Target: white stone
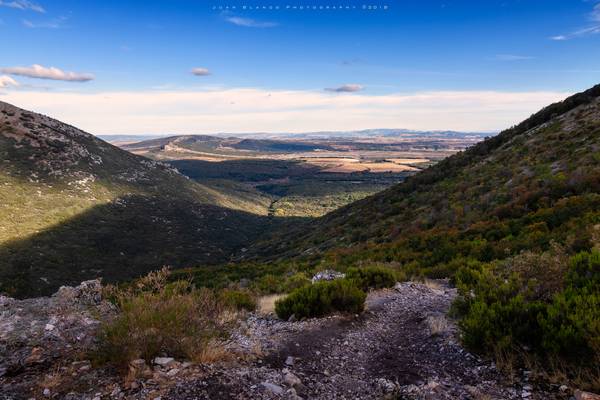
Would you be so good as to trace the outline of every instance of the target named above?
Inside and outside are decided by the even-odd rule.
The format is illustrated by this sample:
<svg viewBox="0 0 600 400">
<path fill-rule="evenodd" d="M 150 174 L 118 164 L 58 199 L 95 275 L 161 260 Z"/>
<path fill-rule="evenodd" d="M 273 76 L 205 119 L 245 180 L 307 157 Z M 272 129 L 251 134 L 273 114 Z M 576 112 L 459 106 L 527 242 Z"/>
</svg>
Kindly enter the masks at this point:
<svg viewBox="0 0 600 400">
<path fill-rule="evenodd" d="M 300 379 L 295 375 L 291 373 L 287 373 L 284 378 L 285 383 L 290 386 L 293 387 L 300 385 L 302 383 Z"/>
<path fill-rule="evenodd" d="M 174 358 L 168 357 L 156 357 L 153 362 L 154 362 L 154 364 L 162 366 L 166 366 L 170 363 L 174 361 Z"/>
<path fill-rule="evenodd" d="M 273 393 L 278 394 L 282 394 L 284 393 L 284 389 L 281 387 L 272 383 L 268 382 L 263 382 L 262 385 L 264 388 Z"/>
</svg>

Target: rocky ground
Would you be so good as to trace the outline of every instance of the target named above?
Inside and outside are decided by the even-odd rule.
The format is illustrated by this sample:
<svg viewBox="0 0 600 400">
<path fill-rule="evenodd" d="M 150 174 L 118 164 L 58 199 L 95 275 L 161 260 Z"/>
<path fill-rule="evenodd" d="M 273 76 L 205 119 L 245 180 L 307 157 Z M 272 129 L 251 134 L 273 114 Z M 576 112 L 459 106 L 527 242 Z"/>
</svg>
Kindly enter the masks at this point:
<svg viewBox="0 0 600 400">
<path fill-rule="evenodd" d="M 540 389 L 528 381 L 527 373 L 514 385 L 509 383 L 493 364 L 467 352 L 458 344 L 456 326 L 446 315 L 456 291 L 442 284 L 436 287 L 410 282 L 398 284 L 393 290 L 372 292 L 367 299 L 367 311 L 361 316 L 340 316 L 302 322 L 287 322 L 266 318 L 249 318 L 246 333 L 234 339 L 242 346 L 261 349 L 265 356 L 249 364 L 212 371 L 207 371 L 207 375 L 195 380 L 186 380 L 176 385 L 164 398 L 171 399 L 271 399 L 276 398 L 299 399 L 377 399 L 386 398 L 409 399 L 537 399 L 568 398 L 566 387 Z"/>
<path fill-rule="evenodd" d="M 147 399 L 158 400 L 225 399 L 512 399 L 569 399 L 573 394 L 570 388 L 537 384 L 528 371 L 523 371 L 510 382 L 488 361 L 471 354 L 459 345 L 456 326 L 446 315 L 456 291 L 443 283 L 428 285 L 410 282 L 398 284 L 395 288 L 370 293 L 367 300 L 367 311 L 361 315 L 339 316 L 295 322 L 280 321 L 273 316 L 250 315 L 241 323 L 228 344 L 229 351 L 236 356 L 221 364 L 199 365 L 162 357 L 149 366 L 142 359 L 133 363 L 126 379 L 109 370 L 92 368 L 89 361 L 81 359 L 86 349 L 93 347 L 97 318 L 115 311 L 96 296 L 98 285 L 93 281 L 76 288 L 64 288 L 52 298 L 17 301 L 6 297 L 0 300 L 0 399 L 60 398 L 71 399 Z"/>
</svg>

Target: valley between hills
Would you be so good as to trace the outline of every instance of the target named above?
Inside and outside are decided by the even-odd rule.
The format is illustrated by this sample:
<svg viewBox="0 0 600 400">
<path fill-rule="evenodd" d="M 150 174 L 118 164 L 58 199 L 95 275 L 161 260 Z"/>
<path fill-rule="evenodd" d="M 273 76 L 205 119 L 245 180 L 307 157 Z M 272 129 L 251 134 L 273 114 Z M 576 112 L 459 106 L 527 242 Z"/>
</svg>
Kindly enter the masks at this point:
<svg viewBox="0 0 600 400">
<path fill-rule="evenodd" d="M 492 137 L 452 132 L 358 132 L 351 140 L 329 136 L 278 137 L 180 136 L 111 144 L 57 120 L 0 102 L 0 293 L 0 398 L 131 399 L 377 398 L 414 399 L 598 399 L 600 377 L 600 85 L 544 108 L 524 121 Z"/>
</svg>

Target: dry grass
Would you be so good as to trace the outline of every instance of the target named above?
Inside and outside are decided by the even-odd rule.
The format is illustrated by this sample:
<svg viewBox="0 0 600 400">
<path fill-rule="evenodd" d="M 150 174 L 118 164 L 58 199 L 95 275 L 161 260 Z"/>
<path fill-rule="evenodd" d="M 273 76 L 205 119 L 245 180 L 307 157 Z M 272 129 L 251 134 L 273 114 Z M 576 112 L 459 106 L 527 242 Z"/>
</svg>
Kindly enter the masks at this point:
<svg viewBox="0 0 600 400">
<path fill-rule="evenodd" d="M 275 310 L 275 302 L 282 298 L 286 296 L 278 293 L 274 295 L 262 296 L 258 301 L 258 306 L 257 310 L 259 314 L 263 315 L 274 314 Z"/>
<path fill-rule="evenodd" d="M 516 349 L 510 351 L 497 347 L 494 352 L 494 356 L 498 369 L 504 373 L 509 379 L 511 383 L 517 382 L 521 378 L 517 375 L 522 368 L 531 371 L 533 379 L 559 385 L 565 384 L 568 386 L 575 387 L 594 392 L 600 392 L 600 363 L 588 368 L 578 367 L 567 363 L 563 360 L 556 358 L 551 359 L 543 362 L 533 354 Z"/>
<path fill-rule="evenodd" d="M 45 375 L 39 383 L 40 388 L 44 389 L 48 388 L 53 392 L 60 388 L 60 387 L 64 385 L 65 381 L 65 375 L 60 369 L 60 367 L 55 367 L 53 371 Z"/>
<path fill-rule="evenodd" d="M 192 354 L 191 361 L 202 364 L 207 364 L 231 359 L 233 356 L 224 345 L 223 341 L 214 339 L 207 341 L 204 347 L 200 349 Z"/>
<path fill-rule="evenodd" d="M 221 341 L 226 335 L 229 326 L 237 317 L 237 313 L 224 306 L 215 293 L 207 289 L 194 289 L 188 282 L 182 281 L 167 284 L 169 271 L 165 269 L 151 274 L 137 282 L 135 286 L 125 289 L 110 288 L 108 291 L 120 310 L 119 316 L 110 321 L 106 322 L 101 333 L 101 344 L 94 360 L 112 364 L 125 370 L 132 360 L 141 358 L 149 362 L 155 357 L 163 355 L 200 362 L 212 362 L 226 357 L 227 353 Z"/>
<path fill-rule="evenodd" d="M 450 325 L 448 321 L 445 316 L 441 315 L 437 315 L 435 316 L 430 316 L 426 318 L 426 323 L 429 329 L 431 336 L 438 336 L 442 335 L 450 330 Z"/>
<path fill-rule="evenodd" d="M 443 290 L 443 287 L 438 281 L 429 279 L 425 279 L 422 283 L 427 287 L 430 289 L 439 290 Z"/>
</svg>

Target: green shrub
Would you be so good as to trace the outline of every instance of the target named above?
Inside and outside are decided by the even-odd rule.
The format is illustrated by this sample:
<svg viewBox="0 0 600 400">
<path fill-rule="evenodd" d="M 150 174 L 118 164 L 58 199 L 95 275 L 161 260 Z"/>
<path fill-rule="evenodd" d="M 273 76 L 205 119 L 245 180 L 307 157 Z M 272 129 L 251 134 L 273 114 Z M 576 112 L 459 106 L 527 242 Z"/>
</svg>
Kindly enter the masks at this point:
<svg viewBox="0 0 600 400">
<path fill-rule="evenodd" d="M 600 293 L 592 293 L 586 290 L 582 291 L 570 288 L 555 297 L 553 302 L 547 307 L 547 311 L 539 316 L 539 322 L 543 332 L 543 349 L 550 354 L 584 364 L 591 364 L 600 362 Z"/>
<path fill-rule="evenodd" d="M 226 306 L 235 310 L 240 310 L 253 311 L 256 309 L 257 305 L 256 299 L 252 293 L 246 290 L 224 289 L 219 293 L 219 297 L 222 302 Z"/>
<path fill-rule="evenodd" d="M 255 282 L 255 288 L 259 293 L 264 294 L 273 294 L 282 293 L 283 291 L 284 278 L 281 276 L 277 276 L 272 274 L 268 274 L 263 276 Z"/>
<path fill-rule="evenodd" d="M 284 292 L 290 292 L 296 289 L 307 286 L 311 284 L 311 281 L 304 272 L 299 272 L 287 278 L 284 283 L 282 288 Z"/>
<path fill-rule="evenodd" d="M 288 293 L 298 288 L 311 284 L 310 280 L 304 272 L 299 272 L 292 274 L 283 272 L 279 275 L 271 274 L 266 274 L 254 281 L 253 287 L 256 292 L 264 295 L 284 293 Z"/>
<path fill-rule="evenodd" d="M 293 315 L 298 318 L 320 317 L 335 312 L 359 313 L 363 311 L 366 297 L 366 293 L 356 286 L 352 281 L 342 279 L 332 281 L 320 282 L 294 290 L 291 294 L 275 303 L 275 310 L 278 316 L 283 319 L 288 319 Z"/>
<path fill-rule="evenodd" d="M 600 252 L 596 251 L 580 253 L 567 260 L 556 247 L 542 254 L 524 253 L 502 263 L 472 264 L 459 269 L 454 278 L 460 295 L 452 306 L 454 314 L 460 316 L 459 325 L 462 329 L 464 343 L 470 348 L 490 353 L 500 351 L 505 354 L 511 353 L 523 361 L 522 349 L 526 349 L 527 357 L 532 356 L 546 365 L 557 362 L 566 366 L 566 372 L 582 371 L 591 374 L 600 361 Z M 544 272 L 542 263 L 549 269 Z M 552 273 L 564 275 L 551 277 Z"/>
<path fill-rule="evenodd" d="M 540 315 L 539 322 L 544 332 L 543 345 L 546 351 L 568 359 L 600 363 L 600 251 L 593 251 L 580 253 L 571 258 L 566 280 L 567 289 L 555 296 L 544 315 Z"/>
<path fill-rule="evenodd" d="M 356 285 L 364 290 L 385 288 L 394 286 L 397 280 L 395 272 L 388 268 L 376 266 L 370 266 L 372 267 L 356 268 L 349 268 L 346 272 L 346 279 L 353 281 Z"/>
</svg>

